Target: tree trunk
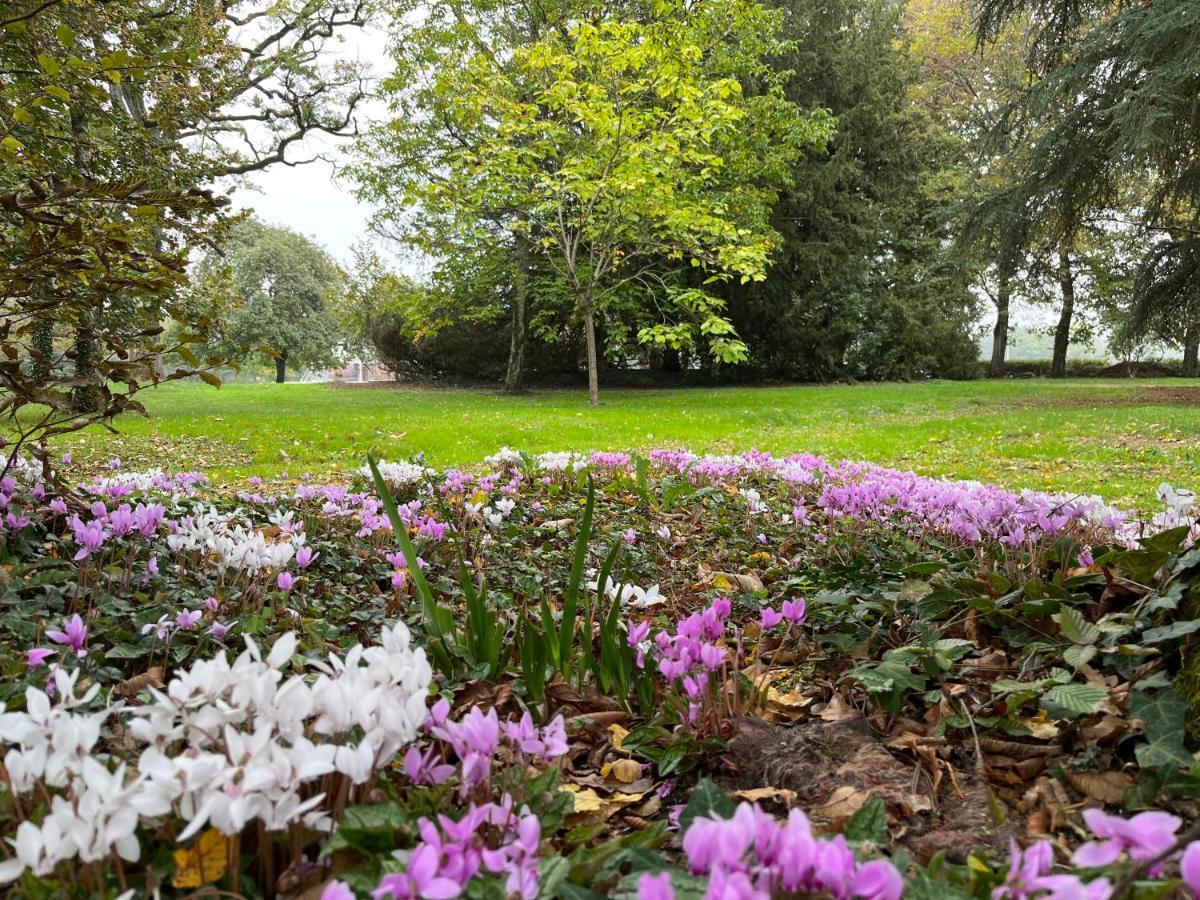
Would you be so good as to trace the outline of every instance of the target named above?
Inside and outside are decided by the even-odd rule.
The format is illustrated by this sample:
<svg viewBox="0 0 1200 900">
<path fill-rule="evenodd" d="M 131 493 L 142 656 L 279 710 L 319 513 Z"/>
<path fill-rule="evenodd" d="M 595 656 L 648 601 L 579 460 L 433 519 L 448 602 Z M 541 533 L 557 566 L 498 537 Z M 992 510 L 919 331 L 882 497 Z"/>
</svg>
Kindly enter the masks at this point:
<svg viewBox="0 0 1200 900">
<path fill-rule="evenodd" d="M 515 256 L 516 266 L 513 290 L 513 303 L 510 348 L 504 388 L 507 393 L 514 393 L 522 387 L 527 340 L 526 306 L 527 302 L 529 254 L 528 238 L 523 234 L 517 233 L 515 237 Z"/>
<path fill-rule="evenodd" d="M 50 380 L 53 370 L 54 348 L 54 332 L 53 321 L 48 318 L 39 323 L 31 339 L 31 357 L 30 372 L 32 377 L 37 381 L 44 384 Z"/>
<path fill-rule="evenodd" d="M 1050 378 L 1061 378 L 1066 376 L 1067 358 L 1075 297 L 1074 279 L 1068 245 L 1065 243 L 1059 247 L 1059 279 L 1062 301 L 1060 317 L 1055 333 Z"/>
<path fill-rule="evenodd" d="M 1182 377 L 1194 378 L 1200 376 L 1200 322 L 1193 322 L 1188 328 L 1185 334 L 1184 345 L 1184 352 L 1181 370 Z"/>
<path fill-rule="evenodd" d="M 589 402 L 594 406 L 599 404 L 598 381 L 598 363 L 594 317 L 590 301 L 586 308 L 584 320 L 587 350 L 587 365 Z"/>
<path fill-rule="evenodd" d="M 74 373 L 76 378 L 84 381 L 74 388 L 72 394 L 73 404 L 77 412 L 84 413 L 98 412 L 100 408 L 100 399 L 97 385 L 92 382 L 95 372 L 95 359 L 97 350 L 96 317 L 96 310 L 89 310 L 81 316 L 76 328 L 74 348 Z"/>
<path fill-rule="evenodd" d="M 1014 273 L 1012 264 L 1005 259 L 1001 264 L 996 301 L 997 317 L 993 332 L 992 354 L 988 373 L 993 377 L 1003 377 L 1005 370 L 1005 363 L 1009 326 L 1009 320 L 1012 277 Z"/>
<path fill-rule="evenodd" d="M 275 357 L 276 375 L 275 383 L 284 384 L 286 379 L 286 366 L 288 355 L 287 351 L 284 351 Z"/>
</svg>

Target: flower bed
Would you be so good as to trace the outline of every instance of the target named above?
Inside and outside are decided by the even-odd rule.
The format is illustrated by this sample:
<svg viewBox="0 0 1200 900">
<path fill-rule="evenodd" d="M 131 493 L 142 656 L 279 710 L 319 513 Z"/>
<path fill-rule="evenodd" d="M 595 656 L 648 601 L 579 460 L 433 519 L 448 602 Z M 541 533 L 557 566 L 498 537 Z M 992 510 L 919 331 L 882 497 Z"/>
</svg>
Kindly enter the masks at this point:
<svg viewBox="0 0 1200 900">
<path fill-rule="evenodd" d="M 60 492 L 37 461 L 14 461 L 0 484 L 4 531 L 0 600 L 4 766 L 0 879 L 21 895 L 95 896 L 215 887 L 247 896 L 680 896 L 747 897 L 802 893 L 887 898 L 941 887 L 952 896 L 1113 896 L 1151 879 L 1200 884 L 1200 859 L 1187 803 L 1199 790 L 1186 729 L 1197 618 L 1194 496 L 1163 486 L 1161 513 L 1139 519 L 1093 498 L 1024 493 L 803 455 L 694 456 L 684 451 L 525 455 L 504 449 L 473 470 L 437 472 L 416 461 L 366 466 L 351 483 L 209 485 L 200 473 L 112 471 Z M 762 753 L 801 740 L 828 743 L 823 764 L 797 772 L 803 753 L 764 763 Z M 964 843 L 960 813 L 988 825 Z"/>
</svg>

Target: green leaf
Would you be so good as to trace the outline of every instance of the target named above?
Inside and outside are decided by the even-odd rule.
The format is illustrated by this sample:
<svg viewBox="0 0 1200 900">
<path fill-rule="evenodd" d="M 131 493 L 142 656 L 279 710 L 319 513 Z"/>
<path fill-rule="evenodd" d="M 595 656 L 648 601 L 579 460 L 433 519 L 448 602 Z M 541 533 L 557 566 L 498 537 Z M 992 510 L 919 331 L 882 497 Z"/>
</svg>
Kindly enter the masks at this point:
<svg viewBox="0 0 1200 900">
<path fill-rule="evenodd" d="M 1078 670 L 1088 663 L 1098 652 L 1096 647 L 1075 644 L 1065 649 L 1063 655 L 1063 660 L 1069 665 Z"/>
<path fill-rule="evenodd" d="M 1101 637 L 1101 630 L 1093 624 L 1089 623 L 1077 609 L 1065 606 L 1052 618 L 1059 623 L 1064 636 L 1074 644 L 1093 644 Z"/>
<path fill-rule="evenodd" d="M 875 797 L 855 812 L 847 821 L 844 831 L 845 837 L 852 841 L 868 841 L 878 846 L 886 846 L 888 835 L 886 805 L 881 798 Z"/>
<path fill-rule="evenodd" d="M 688 802 L 680 816 L 680 833 L 685 833 L 693 821 L 698 817 L 717 818 L 729 818 L 733 816 L 736 807 L 732 799 L 711 780 L 705 777 L 692 790 Z"/>
<path fill-rule="evenodd" d="M 1053 687 L 1042 696 L 1042 705 L 1052 714 L 1056 711 L 1047 704 L 1077 715 L 1092 714 L 1108 696 L 1105 690 L 1089 684 L 1070 683 Z"/>
<path fill-rule="evenodd" d="M 1190 766 L 1194 761 L 1184 745 L 1188 704 L 1174 689 L 1169 687 L 1153 693 L 1135 691 L 1129 702 L 1130 715 L 1143 721 L 1148 742 L 1135 749 L 1139 764 L 1145 767 L 1159 767 Z"/>
<path fill-rule="evenodd" d="M 37 61 L 41 69 L 48 75 L 52 77 L 58 74 L 61 69 L 61 65 L 52 57 L 44 53 L 37 54 Z"/>
<path fill-rule="evenodd" d="M 1173 622 L 1167 625 L 1148 629 L 1142 634 L 1142 643 L 1156 643 L 1175 639 L 1200 630 L 1200 619 Z"/>
</svg>

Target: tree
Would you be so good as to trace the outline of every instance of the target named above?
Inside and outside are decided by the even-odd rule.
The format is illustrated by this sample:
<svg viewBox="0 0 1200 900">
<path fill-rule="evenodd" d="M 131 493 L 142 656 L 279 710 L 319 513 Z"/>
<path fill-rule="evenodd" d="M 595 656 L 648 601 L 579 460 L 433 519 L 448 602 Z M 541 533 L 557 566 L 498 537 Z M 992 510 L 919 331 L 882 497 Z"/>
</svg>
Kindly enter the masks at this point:
<svg viewBox="0 0 1200 900">
<path fill-rule="evenodd" d="M 776 45 L 777 19 L 753 2 L 702 3 L 663 2 L 644 9 L 596 7 L 573 18 L 564 15 L 529 41 L 512 42 L 511 54 L 495 54 L 487 44 L 468 40 L 449 61 L 432 72 L 433 85 L 417 98 L 430 105 L 384 125 L 385 144 L 416 129 L 420 136 L 402 147 L 430 152 L 415 177 L 396 172 L 395 158 L 375 156 L 359 165 L 369 185 L 400 178 L 399 200 L 414 210 L 415 238 L 442 258 L 485 242 L 499 228 L 550 264 L 567 288 L 585 339 L 590 400 L 598 403 L 597 321 L 611 305 L 636 297 L 662 311 L 659 320 L 638 329 L 641 343 L 687 348 L 702 341 L 712 357 L 731 362 L 744 358 L 744 348 L 707 284 L 732 279 L 762 279 L 775 238 L 768 210 L 793 161 L 805 148 L 822 144 L 831 129 L 824 113 L 801 114 L 781 95 L 781 82 L 763 61 Z M 684 284 L 682 274 L 692 268 L 704 273 L 701 286 Z M 438 121 L 436 142 L 426 138 L 429 121 Z M 759 80 L 757 93 L 743 91 L 743 81 Z"/>
<path fill-rule="evenodd" d="M 327 65 L 326 44 L 346 28 L 362 24 L 365 5 L 332 0 L 254 4 L 198 0 L 165 6 L 147 2 L 83 4 L 31 0 L 0 5 L 0 253 L 7 264 L 0 274 L 6 389 L 0 408 L 16 432 L 18 445 L 110 420 L 125 410 L 141 410 L 132 395 L 145 384 L 202 372 L 207 379 L 220 360 L 199 360 L 187 346 L 202 341 L 209 322 L 193 317 L 181 294 L 189 252 L 219 238 L 226 203 L 211 191 L 217 180 L 289 160 L 288 148 L 314 131 L 345 133 L 363 93 L 355 65 Z M 171 350 L 187 366 L 166 374 L 160 360 Z M 185 342 L 172 347 L 161 338 L 172 319 Z"/>
<path fill-rule="evenodd" d="M 229 355 L 238 355 L 259 348 L 274 359 L 277 383 L 284 383 L 288 366 L 319 367 L 332 363 L 343 338 L 332 314 L 343 286 L 343 274 L 335 262 L 319 245 L 289 229 L 248 220 L 233 227 L 220 255 L 212 253 L 198 265 L 196 290 L 207 294 L 228 317 L 220 347 Z"/>
<path fill-rule="evenodd" d="M 1045 209 L 1071 207 L 1102 218 L 1127 209 L 1124 217 L 1152 235 L 1154 250 L 1146 258 L 1135 283 L 1138 299 L 1130 327 L 1148 329 L 1173 316 L 1179 324 L 1177 344 L 1188 346 L 1187 334 L 1200 335 L 1195 285 L 1200 277 L 1200 155 L 1196 151 L 1196 72 L 1200 70 L 1200 5 L 1190 0 L 1116 0 L 975 0 L 980 40 L 991 41 L 1016 15 L 1028 15 L 1034 27 L 1030 58 L 1045 74 L 1015 107 L 1028 116 L 1041 116 L 1050 108 L 1062 110 L 1034 143 L 1023 172 L 1030 202 Z M 1142 188 L 1131 206 L 1125 205 L 1131 186 Z"/>
<path fill-rule="evenodd" d="M 824 154 L 807 156 L 795 163 L 791 181 L 774 208 L 773 222 L 783 241 L 764 282 L 729 289 L 730 315 L 750 349 L 749 369 L 761 377 L 825 380 L 850 377 L 889 378 L 971 374 L 977 352 L 971 339 L 974 299 L 967 289 L 969 270 L 949 251 L 953 223 L 947 216 L 964 181 L 961 141 L 937 122 L 917 96 L 921 71 L 910 55 L 899 3 L 852 0 L 779 0 L 788 50 L 774 60 L 778 70 L 792 72 L 784 91 L 800 108 L 827 107 L 837 119 L 837 131 Z"/>
</svg>

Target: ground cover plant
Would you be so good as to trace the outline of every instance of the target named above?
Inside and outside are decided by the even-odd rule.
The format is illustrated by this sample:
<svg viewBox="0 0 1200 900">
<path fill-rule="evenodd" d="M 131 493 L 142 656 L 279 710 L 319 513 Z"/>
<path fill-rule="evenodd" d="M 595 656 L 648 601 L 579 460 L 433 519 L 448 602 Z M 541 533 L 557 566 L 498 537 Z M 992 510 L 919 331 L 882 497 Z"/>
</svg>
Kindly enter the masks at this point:
<svg viewBox="0 0 1200 900">
<path fill-rule="evenodd" d="M 212 485 L 198 472 L 129 471 L 118 464 L 64 492 L 51 479 L 71 462 L 16 460 L 0 486 L 4 520 L 0 592 L 3 881 L 16 896 L 479 897 L 595 896 L 1070 897 L 1149 896 L 1200 889 L 1194 720 L 1200 677 L 1192 650 L 1200 622 L 1195 494 L 1162 484 L 1151 515 L 1131 516 L 1095 497 L 1021 492 L 807 455 L 701 455 L 659 448 L 642 454 L 502 451 L 467 469 L 432 469 L 420 459 L 364 465 L 350 481 Z"/>
<path fill-rule="evenodd" d="M 936 476 L 994 481 L 1015 488 L 1096 493 L 1124 506 L 1147 508 L 1160 481 L 1187 482 L 1193 478 L 1190 456 L 1200 443 L 1196 382 L 1177 379 L 1151 383 L 1093 379 L 1067 382 L 1038 380 L 803 387 L 606 391 L 604 405 L 592 411 L 575 390 L 537 391 L 514 397 L 490 391 L 339 387 L 326 385 L 225 385 L 219 392 L 201 384 L 170 386 L 142 395 L 152 418 L 125 416 L 118 420 L 119 436 L 95 431 L 54 443 L 57 452 L 71 451 L 78 465 L 97 472 L 115 455 L 134 468 L 154 466 L 169 458 L 179 467 L 202 470 L 216 481 L 306 473 L 345 477 L 360 465 L 364 447 L 405 458 L 420 451 L 433 466 L 471 465 L 506 442 L 533 451 L 686 447 L 698 452 L 736 453 L 750 446 L 786 454 L 798 447 L 833 458 L 864 459 Z"/>
</svg>

